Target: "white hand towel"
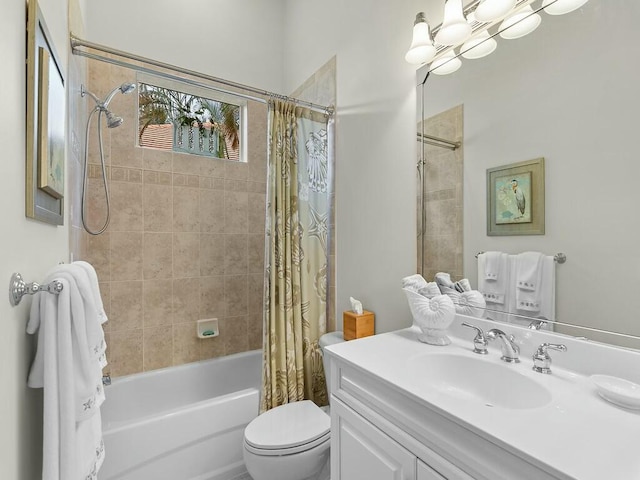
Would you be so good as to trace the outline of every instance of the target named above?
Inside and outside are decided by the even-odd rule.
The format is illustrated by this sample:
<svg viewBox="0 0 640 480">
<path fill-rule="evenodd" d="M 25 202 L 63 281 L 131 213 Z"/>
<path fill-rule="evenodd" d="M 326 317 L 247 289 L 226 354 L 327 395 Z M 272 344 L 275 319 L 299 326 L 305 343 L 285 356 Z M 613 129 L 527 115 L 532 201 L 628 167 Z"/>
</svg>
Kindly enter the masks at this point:
<svg viewBox="0 0 640 480">
<path fill-rule="evenodd" d="M 432 298 L 436 296 L 441 295 L 441 292 L 436 282 L 429 282 L 423 287 L 421 288 L 416 292 L 426 297 L 427 298 Z"/>
<path fill-rule="evenodd" d="M 459 293 L 456 289 L 454 282 L 452 281 L 449 273 L 443 272 L 438 272 L 435 276 L 435 281 L 439 288 L 441 293 L 446 295 L 447 294 L 458 292 Z"/>
<path fill-rule="evenodd" d="M 544 257 L 540 252 L 524 252 L 516 256 L 516 288 L 515 305 L 517 309 L 530 312 L 540 312 L 540 306 L 542 274 L 542 261 Z"/>
<path fill-rule="evenodd" d="M 503 253 L 496 251 L 490 251 L 479 255 L 478 258 L 480 258 L 480 256 L 484 256 L 485 260 L 484 279 L 490 281 L 497 281 L 500 277 L 503 265 Z"/>
<path fill-rule="evenodd" d="M 525 315 L 532 318 L 555 321 L 555 291 L 556 263 L 553 256 L 543 256 L 540 265 L 540 278 L 538 281 L 538 287 L 534 292 L 517 288 L 515 281 L 513 284 L 513 305 L 510 311 L 521 315 Z M 515 266 L 513 269 L 515 276 Z M 525 303 L 530 303 L 529 307 Z M 520 302 L 524 303 L 522 306 Z"/>
<path fill-rule="evenodd" d="M 495 305 L 508 306 L 507 295 L 508 279 L 509 275 L 508 262 L 508 254 L 497 252 L 487 252 L 478 255 L 478 291 L 483 294 L 486 302 Z M 491 279 L 487 279 L 487 261 L 490 257 L 494 257 L 494 253 L 499 253 L 498 259 L 492 259 L 494 271 L 492 275 L 495 274 Z"/>
<path fill-rule="evenodd" d="M 80 267 L 88 274 L 89 284 L 93 294 L 96 307 L 99 317 L 100 323 L 103 324 L 108 320 L 107 315 L 104 309 L 102 298 L 99 286 L 98 276 L 94 268 L 90 263 L 83 261 L 75 261 L 72 265 Z"/>
</svg>

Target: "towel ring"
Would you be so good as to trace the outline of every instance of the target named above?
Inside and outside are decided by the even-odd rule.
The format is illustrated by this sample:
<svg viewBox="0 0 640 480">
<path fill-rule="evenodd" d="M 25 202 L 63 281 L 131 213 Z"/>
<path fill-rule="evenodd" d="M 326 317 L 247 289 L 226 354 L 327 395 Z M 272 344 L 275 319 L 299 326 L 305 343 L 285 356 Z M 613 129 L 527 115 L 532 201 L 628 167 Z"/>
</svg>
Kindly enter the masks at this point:
<svg viewBox="0 0 640 480">
<path fill-rule="evenodd" d="M 59 294 L 63 288 L 63 284 L 59 281 L 55 280 L 48 284 L 42 285 L 34 282 L 30 283 L 25 283 L 20 273 L 15 273 L 11 276 L 9 288 L 9 301 L 12 306 L 17 306 L 20 302 L 23 296 L 28 295 L 33 295 L 41 291 L 45 291 L 52 294 Z"/>
</svg>

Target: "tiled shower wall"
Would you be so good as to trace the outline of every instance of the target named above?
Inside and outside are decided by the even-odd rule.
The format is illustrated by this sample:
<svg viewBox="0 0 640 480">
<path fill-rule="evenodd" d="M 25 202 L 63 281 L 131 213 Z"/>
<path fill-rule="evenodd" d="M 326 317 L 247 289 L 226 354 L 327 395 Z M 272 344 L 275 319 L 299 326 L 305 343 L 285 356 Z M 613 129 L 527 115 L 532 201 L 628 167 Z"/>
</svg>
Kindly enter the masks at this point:
<svg viewBox="0 0 640 480">
<path fill-rule="evenodd" d="M 432 281 L 437 272 L 449 272 L 454 280 L 460 280 L 463 275 L 463 170 L 464 158 L 462 146 L 453 151 L 448 149 L 425 144 L 425 187 L 423 191 L 422 179 L 418 176 L 418 234 L 417 238 L 418 254 L 418 270 L 428 281 Z M 424 120 L 424 133 L 456 142 L 463 142 L 463 107 L 461 105 Z M 422 229 L 421 207 L 425 209 L 425 223 Z M 418 161 L 421 154 L 421 145 L 418 141 Z M 418 123 L 418 132 L 422 131 L 422 124 Z M 422 235 L 424 229 L 424 243 Z"/>
<path fill-rule="evenodd" d="M 98 236 L 84 235 L 73 248 L 76 258 L 84 258 L 96 268 L 109 321 L 106 327 L 109 365 L 106 370 L 114 377 L 260 348 L 262 344 L 262 319 L 265 222 L 267 109 L 263 103 L 248 102 L 248 163 L 242 163 L 137 147 L 137 99 L 135 94 L 115 96 L 108 108 L 125 120 L 119 128 L 104 129 L 104 146 L 111 199 L 111 222 L 106 232 Z M 105 215 L 103 186 L 99 164 L 97 130 L 90 132 L 89 206 L 88 223 L 94 230 L 101 225 Z M 90 60 L 88 88 L 101 98 L 122 82 L 135 82 L 135 71 Z M 221 336 L 205 339 L 196 338 L 196 320 L 218 317 Z M 93 108 L 93 101 L 85 96 L 88 107 Z"/>
</svg>

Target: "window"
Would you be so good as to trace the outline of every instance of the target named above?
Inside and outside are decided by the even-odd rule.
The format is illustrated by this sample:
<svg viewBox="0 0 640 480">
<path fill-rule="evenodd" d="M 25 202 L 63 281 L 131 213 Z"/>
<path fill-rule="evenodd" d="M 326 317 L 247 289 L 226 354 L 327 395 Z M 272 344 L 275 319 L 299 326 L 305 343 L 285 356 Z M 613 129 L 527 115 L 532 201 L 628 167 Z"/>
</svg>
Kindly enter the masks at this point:
<svg viewBox="0 0 640 480">
<path fill-rule="evenodd" d="M 244 119 L 246 111 L 246 102 L 241 99 L 185 84 L 156 77 L 138 76 L 138 146 L 168 150 L 235 161 L 246 161 L 244 138 Z"/>
</svg>

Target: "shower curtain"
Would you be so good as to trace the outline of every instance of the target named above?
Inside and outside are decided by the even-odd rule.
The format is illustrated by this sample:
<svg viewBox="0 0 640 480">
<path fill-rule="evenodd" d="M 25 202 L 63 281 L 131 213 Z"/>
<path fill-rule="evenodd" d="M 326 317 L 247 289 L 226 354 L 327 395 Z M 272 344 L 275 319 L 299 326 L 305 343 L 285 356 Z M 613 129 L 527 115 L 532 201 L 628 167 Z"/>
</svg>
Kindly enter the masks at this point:
<svg viewBox="0 0 640 480">
<path fill-rule="evenodd" d="M 326 331 L 326 315 L 329 194 L 328 130 L 325 116 L 280 100 L 272 100 L 269 105 L 269 153 L 265 287 L 263 386 L 261 398 L 261 412 L 282 404 L 309 399 L 320 405 L 328 404 L 324 373 L 318 340 Z"/>
</svg>

